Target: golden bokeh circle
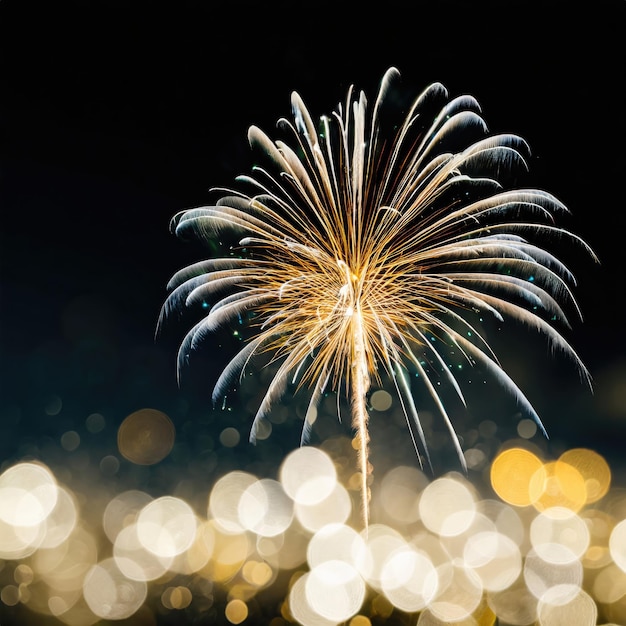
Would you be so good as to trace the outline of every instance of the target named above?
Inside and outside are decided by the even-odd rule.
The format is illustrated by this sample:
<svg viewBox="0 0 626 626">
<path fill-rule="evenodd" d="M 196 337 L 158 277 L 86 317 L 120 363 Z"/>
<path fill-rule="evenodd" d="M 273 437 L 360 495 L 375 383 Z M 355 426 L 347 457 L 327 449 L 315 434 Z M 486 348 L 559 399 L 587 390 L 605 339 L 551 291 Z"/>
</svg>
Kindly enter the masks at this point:
<svg viewBox="0 0 626 626">
<path fill-rule="evenodd" d="M 561 460 L 557 460 L 544 465 L 542 477 L 533 476 L 530 489 L 533 499 L 533 504 L 538 511 L 543 511 L 552 507 L 565 507 L 577 513 L 585 505 L 587 498 L 587 492 L 584 478 L 576 468 Z"/>
<path fill-rule="evenodd" d="M 543 470 L 543 463 L 535 454 L 523 448 L 514 447 L 502 451 L 494 460 L 491 467 L 490 478 L 493 489 L 502 500 L 512 505 L 522 507 L 533 504 L 534 497 L 530 487 L 533 477 L 540 477 Z"/>
<path fill-rule="evenodd" d="M 239 599 L 233 599 L 228 602 L 225 611 L 225 616 L 228 621 L 233 624 L 239 624 L 246 620 L 248 616 L 248 608 L 245 602 Z"/>
<path fill-rule="evenodd" d="M 150 465 L 158 463 L 166 457 L 173 448 L 175 437 L 175 428 L 169 417 L 164 413 L 156 409 L 144 408 L 130 414 L 124 419 L 119 428 L 117 441 L 120 454 L 129 461 L 138 465 Z"/>
<path fill-rule="evenodd" d="M 603 456 L 592 450 L 584 448 L 575 448 L 566 451 L 560 456 L 559 460 L 568 464 L 573 467 L 580 473 L 584 480 L 586 489 L 586 504 L 597 502 L 608 492 L 611 482 L 611 471 L 608 464 Z"/>
</svg>

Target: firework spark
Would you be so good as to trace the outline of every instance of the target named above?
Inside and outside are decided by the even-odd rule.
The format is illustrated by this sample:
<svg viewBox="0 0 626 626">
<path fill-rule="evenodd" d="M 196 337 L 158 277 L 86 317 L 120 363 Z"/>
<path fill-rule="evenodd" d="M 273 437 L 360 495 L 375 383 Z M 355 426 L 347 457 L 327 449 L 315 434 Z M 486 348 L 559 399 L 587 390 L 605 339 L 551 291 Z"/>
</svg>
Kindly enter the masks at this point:
<svg viewBox="0 0 626 626">
<path fill-rule="evenodd" d="M 184 337 L 178 355 L 179 370 L 207 334 L 232 321 L 247 319 L 256 331 L 224 369 L 214 387 L 213 400 L 221 399 L 255 355 L 270 352 L 277 369 L 254 418 L 249 439 L 254 443 L 260 423 L 292 382 L 310 390 L 310 400 L 302 431 L 302 444 L 308 442 L 318 402 L 326 391 L 346 392 L 351 408 L 352 425 L 357 439 L 364 525 L 368 524 L 368 391 L 385 376 L 396 390 L 420 462 L 430 462 L 427 442 L 412 393 L 409 372 L 418 374 L 441 414 L 464 466 L 461 444 L 421 352 L 464 402 L 461 386 L 444 360 L 451 348 L 495 377 L 516 399 L 522 409 L 545 431 L 535 410 L 499 362 L 474 320 L 479 312 L 501 321 L 511 317 L 544 334 L 552 345 L 570 355 L 586 379 L 587 370 L 558 328 L 568 326 L 566 307 L 580 315 L 570 287 L 575 279 L 562 261 L 534 241 L 537 235 L 573 241 L 595 258 L 583 239 L 557 225 L 557 217 L 568 209 L 545 190 L 507 188 L 507 180 L 528 161 L 529 149 L 524 139 L 512 134 L 489 135 L 478 102 L 469 94 L 450 99 L 444 85 L 432 83 L 403 112 L 398 102 L 399 71 L 391 67 L 385 74 L 370 115 L 365 95 L 350 88 L 345 102 L 316 126 L 298 93 L 291 94 L 293 120 L 278 120 L 286 139 L 273 141 L 255 125 L 249 129 L 248 139 L 262 161 L 251 174 L 236 178 L 242 190 L 215 189 L 221 196 L 214 205 L 184 210 L 172 219 L 176 234 L 210 239 L 223 230 L 238 233 L 240 248 L 228 257 L 205 260 L 178 271 L 168 284 L 171 292 L 162 308 L 159 327 L 170 313 L 201 303 L 209 312 Z"/>
</svg>

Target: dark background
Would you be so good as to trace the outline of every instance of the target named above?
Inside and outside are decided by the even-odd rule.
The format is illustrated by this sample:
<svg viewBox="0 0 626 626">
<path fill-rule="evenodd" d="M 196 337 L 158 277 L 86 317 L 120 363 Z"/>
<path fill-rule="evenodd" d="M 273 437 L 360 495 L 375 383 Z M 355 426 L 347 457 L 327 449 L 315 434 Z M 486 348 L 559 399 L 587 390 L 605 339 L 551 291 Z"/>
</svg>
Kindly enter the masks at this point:
<svg viewBox="0 0 626 626">
<path fill-rule="evenodd" d="M 551 191 L 573 211 L 566 226 L 586 239 L 600 256 L 600 266 L 579 254 L 565 256 L 579 283 L 575 292 L 586 320 L 566 333 L 594 377 L 594 393 L 581 384 L 572 365 L 549 355 L 543 342 L 530 354 L 509 352 L 502 357 L 547 424 L 556 453 L 565 447 L 586 446 L 603 453 L 614 467 L 621 465 L 626 427 L 626 364 L 624 252 L 625 88 L 623 45 L 625 2 L 598 0 L 592 3 L 463 1 L 340 3 L 96 0 L 54 1 L 0 0 L 0 343 L 0 468 L 22 458 L 63 461 L 58 438 L 73 429 L 93 457 L 115 450 L 116 429 L 127 414 L 145 406 L 164 410 L 176 423 L 178 438 L 171 462 L 193 459 L 203 445 L 217 449 L 216 436 L 229 420 L 245 433 L 251 416 L 214 414 L 208 399 L 217 352 L 178 389 L 175 374 L 176 343 L 189 324 L 171 325 L 155 343 L 154 328 L 170 275 L 179 268 L 208 254 L 203 248 L 179 241 L 168 230 L 170 218 L 179 210 L 208 202 L 210 186 L 229 186 L 236 175 L 248 172 L 253 161 L 245 138 L 248 125 L 256 124 L 271 134 L 277 118 L 290 115 L 289 93 L 299 91 L 315 117 L 331 112 L 353 83 L 373 100 L 383 72 L 391 65 L 398 67 L 408 88 L 421 89 L 432 81 L 443 81 L 452 96 L 469 92 L 478 99 L 492 132 L 512 131 L 527 139 L 533 151 L 528 184 Z M 94 412 L 104 415 L 107 427 L 97 434 L 85 430 L 85 419 Z M 229 462 L 249 452 L 244 436 Z M 484 397 L 484 415 L 497 421 Z M 202 469 L 216 469 L 218 455 Z"/>
</svg>

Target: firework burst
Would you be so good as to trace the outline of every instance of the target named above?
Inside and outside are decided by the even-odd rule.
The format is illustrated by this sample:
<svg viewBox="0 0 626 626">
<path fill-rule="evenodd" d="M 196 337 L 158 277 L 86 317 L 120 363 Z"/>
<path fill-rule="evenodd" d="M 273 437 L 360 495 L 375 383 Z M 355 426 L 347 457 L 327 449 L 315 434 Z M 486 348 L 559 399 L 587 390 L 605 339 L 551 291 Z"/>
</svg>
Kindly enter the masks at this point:
<svg viewBox="0 0 626 626">
<path fill-rule="evenodd" d="M 178 355 L 179 370 L 209 333 L 230 322 L 245 319 L 252 324 L 255 333 L 225 367 L 214 387 L 213 400 L 220 400 L 256 355 L 269 352 L 277 368 L 253 421 L 249 440 L 255 441 L 259 425 L 292 382 L 310 390 L 310 400 L 302 431 L 302 444 L 308 441 L 319 401 L 327 391 L 346 392 L 357 442 L 364 525 L 368 524 L 368 391 L 385 376 L 396 390 L 420 463 L 430 461 L 427 443 L 412 392 L 409 375 L 416 372 L 438 408 L 464 466 L 462 447 L 432 376 L 443 376 L 463 402 L 462 388 L 444 359 L 451 348 L 490 374 L 515 397 L 522 410 L 544 428 L 529 401 L 503 369 L 474 320 L 479 312 L 500 321 L 512 317 L 545 335 L 553 346 L 572 356 L 585 379 L 588 371 L 558 329 L 568 327 L 566 308 L 580 315 L 570 288 L 575 282 L 571 272 L 555 255 L 533 241 L 538 237 L 573 241 L 593 257 L 593 253 L 579 237 L 557 225 L 557 217 L 568 210 L 554 195 L 535 189 L 508 189 L 506 183 L 518 168 L 525 168 L 530 151 L 524 140 L 514 134 L 489 135 L 477 100 L 467 95 L 449 99 L 444 85 L 432 83 L 400 113 L 399 72 L 393 67 L 386 72 L 370 114 L 365 95 L 349 89 L 345 103 L 316 125 L 298 94 L 291 94 L 293 120 L 278 120 L 285 139 L 274 141 L 253 125 L 247 137 L 261 160 L 251 174 L 236 178 L 241 190 L 219 189 L 216 204 L 182 211 L 172 221 L 176 233 L 208 239 L 225 230 L 237 233 L 240 247 L 228 257 L 207 259 L 181 270 L 172 277 L 159 324 L 172 312 L 202 303 L 209 312 L 184 337 Z"/>
</svg>

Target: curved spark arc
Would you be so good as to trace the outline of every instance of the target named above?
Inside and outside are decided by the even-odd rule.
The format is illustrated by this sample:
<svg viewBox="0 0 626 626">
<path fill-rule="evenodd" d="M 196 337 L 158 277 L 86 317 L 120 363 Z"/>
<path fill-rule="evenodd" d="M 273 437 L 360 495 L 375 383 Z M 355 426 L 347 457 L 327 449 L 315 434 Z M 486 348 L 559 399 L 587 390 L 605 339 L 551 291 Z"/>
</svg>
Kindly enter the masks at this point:
<svg viewBox="0 0 626 626">
<path fill-rule="evenodd" d="M 312 390 L 301 442 L 311 433 L 311 413 L 326 390 L 347 391 L 359 447 L 363 523 L 368 524 L 369 439 L 367 397 L 371 386 L 387 376 L 393 380 L 421 464 L 423 454 L 430 463 L 425 434 L 404 372 L 411 367 L 418 371 L 444 419 L 463 465 L 463 453 L 451 420 L 426 369 L 415 356 L 417 345 L 433 353 L 435 362 L 443 364 L 445 346 L 454 346 L 471 364 L 479 363 L 501 383 L 545 432 L 541 420 L 522 392 L 501 368 L 494 353 L 467 316 L 480 310 L 500 321 L 513 317 L 538 331 L 573 359 L 584 378 L 590 379 L 584 365 L 553 323 L 568 325 L 566 308 L 579 312 L 569 285 L 575 282 L 569 269 L 554 255 L 526 237 L 565 238 L 596 259 L 584 240 L 555 224 L 566 207 L 550 193 L 531 189 L 507 189 L 500 179 L 519 168 L 526 169 L 529 152 L 526 141 L 512 134 L 489 135 L 477 101 L 469 95 L 450 99 L 441 83 L 430 84 L 415 100 L 397 124 L 389 123 L 391 95 L 399 83 L 399 72 L 391 67 L 384 77 L 370 117 L 365 95 L 349 89 L 345 106 L 320 119 L 319 132 L 300 95 L 292 93 L 293 120 L 278 120 L 287 138 L 273 141 L 255 125 L 249 129 L 248 141 L 264 161 L 236 181 L 251 192 L 223 189 L 216 205 L 184 210 L 173 219 L 174 232 L 208 238 L 225 229 L 240 234 L 241 258 L 212 259 L 178 271 L 170 282 L 171 293 L 164 305 L 159 324 L 174 311 L 198 302 L 212 302 L 207 315 L 185 335 L 179 354 L 179 367 L 208 333 L 229 322 L 253 314 L 254 336 L 227 365 L 215 386 L 214 401 L 257 354 L 269 351 L 278 367 L 255 416 L 249 439 L 254 442 L 259 425 L 291 381 Z M 460 383 L 446 367 L 444 375 L 464 404 Z M 442 346 L 437 348 L 426 338 L 429 333 L 440 338 Z M 457 330 L 459 326 L 472 334 L 471 342 Z"/>
</svg>

